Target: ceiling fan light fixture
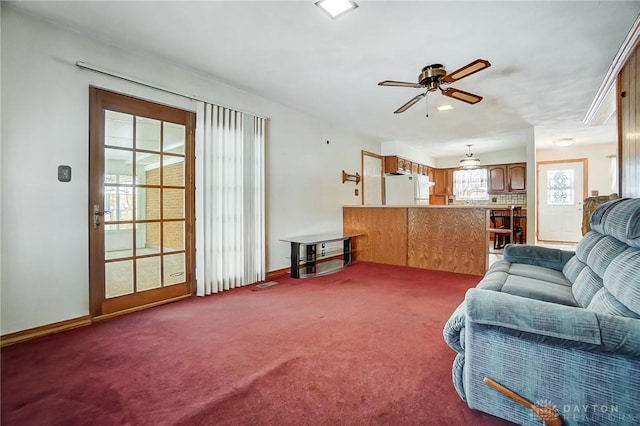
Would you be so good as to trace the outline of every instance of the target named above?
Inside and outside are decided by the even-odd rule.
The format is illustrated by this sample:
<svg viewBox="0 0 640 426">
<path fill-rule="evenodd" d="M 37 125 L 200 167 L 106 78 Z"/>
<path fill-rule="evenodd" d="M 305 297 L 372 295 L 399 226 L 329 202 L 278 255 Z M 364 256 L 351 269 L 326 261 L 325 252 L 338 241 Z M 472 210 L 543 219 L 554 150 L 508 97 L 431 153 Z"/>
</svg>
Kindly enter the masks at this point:
<svg viewBox="0 0 640 426">
<path fill-rule="evenodd" d="M 340 16 L 358 7 L 358 6 L 354 1 L 348 0 L 319 0 L 315 2 L 316 7 L 317 6 L 330 16 L 333 20 Z"/>
<path fill-rule="evenodd" d="M 459 161 L 459 168 L 467 170 L 470 170 L 479 168 L 480 164 L 480 159 L 476 157 L 473 157 L 473 153 L 471 153 L 470 149 L 472 145 L 467 145 L 469 150 L 469 153 L 464 156 L 466 157 Z"/>
<path fill-rule="evenodd" d="M 452 105 L 448 104 L 444 105 L 442 105 L 435 108 L 439 111 L 445 111 L 454 109 L 454 107 Z"/>
</svg>

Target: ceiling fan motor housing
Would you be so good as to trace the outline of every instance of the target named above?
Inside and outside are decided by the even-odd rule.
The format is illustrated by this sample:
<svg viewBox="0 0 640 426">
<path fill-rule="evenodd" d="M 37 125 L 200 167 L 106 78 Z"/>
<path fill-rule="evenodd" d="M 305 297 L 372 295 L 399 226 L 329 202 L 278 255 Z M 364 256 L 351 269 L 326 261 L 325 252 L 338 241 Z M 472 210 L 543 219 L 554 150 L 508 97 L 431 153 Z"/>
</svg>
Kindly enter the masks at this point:
<svg viewBox="0 0 640 426">
<path fill-rule="evenodd" d="M 423 68 L 421 73 L 419 77 L 419 83 L 425 86 L 429 91 L 433 91 L 437 90 L 439 85 L 440 79 L 446 75 L 446 71 L 442 64 L 432 64 Z"/>
</svg>

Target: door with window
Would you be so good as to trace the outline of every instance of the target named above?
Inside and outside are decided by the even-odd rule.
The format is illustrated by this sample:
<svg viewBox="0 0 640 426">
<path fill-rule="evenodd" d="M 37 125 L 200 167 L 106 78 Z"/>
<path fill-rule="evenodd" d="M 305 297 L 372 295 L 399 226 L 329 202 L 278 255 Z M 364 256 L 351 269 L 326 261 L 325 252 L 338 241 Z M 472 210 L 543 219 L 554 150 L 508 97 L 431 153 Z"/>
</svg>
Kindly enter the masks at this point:
<svg viewBox="0 0 640 426">
<path fill-rule="evenodd" d="M 89 207 L 90 263 L 90 293 L 91 315 L 97 317 L 154 305 L 193 294 L 194 260 L 195 244 L 192 231 L 194 219 L 193 155 L 195 114 L 190 112 L 95 88 L 90 88 L 90 203 Z"/>
<path fill-rule="evenodd" d="M 551 242 L 574 243 L 579 241 L 582 237 L 582 227 L 583 201 L 586 196 L 587 183 L 586 178 L 587 159 L 560 161 L 538 162 L 538 240 Z"/>
</svg>

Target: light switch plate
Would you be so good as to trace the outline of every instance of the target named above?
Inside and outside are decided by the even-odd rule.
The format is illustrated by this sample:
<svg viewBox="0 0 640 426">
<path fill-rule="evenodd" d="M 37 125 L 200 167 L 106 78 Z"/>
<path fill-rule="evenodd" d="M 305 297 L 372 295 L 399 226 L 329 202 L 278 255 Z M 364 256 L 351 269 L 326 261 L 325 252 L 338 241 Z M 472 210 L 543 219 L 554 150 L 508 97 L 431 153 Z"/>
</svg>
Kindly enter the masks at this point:
<svg viewBox="0 0 640 426">
<path fill-rule="evenodd" d="M 59 165 L 58 168 L 58 180 L 61 182 L 70 182 L 71 178 L 71 167 L 67 165 Z"/>
</svg>

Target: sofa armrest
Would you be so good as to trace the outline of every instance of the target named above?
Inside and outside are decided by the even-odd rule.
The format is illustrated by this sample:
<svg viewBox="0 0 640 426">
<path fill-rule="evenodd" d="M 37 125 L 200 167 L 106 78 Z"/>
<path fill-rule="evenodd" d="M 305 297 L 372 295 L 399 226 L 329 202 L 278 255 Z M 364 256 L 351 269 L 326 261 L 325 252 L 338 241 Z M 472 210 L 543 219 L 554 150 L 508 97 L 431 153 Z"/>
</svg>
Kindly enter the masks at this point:
<svg viewBox="0 0 640 426">
<path fill-rule="evenodd" d="M 530 245 L 523 245 L 509 244 L 505 246 L 504 255 L 504 259 L 512 263 L 518 263 L 527 264 L 544 267 L 560 271 L 562 271 L 567 261 L 575 255 L 576 252 Z"/>
<path fill-rule="evenodd" d="M 509 329 L 532 334 L 592 345 L 601 345 L 600 329 L 596 313 L 584 309 L 526 298 L 505 293 L 479 289 L 472 289 L 467 292 L 465 300 L 466 306 L 467 320 L 473 323 Z"/>
<path fill-rule="evenodd" d="M 463 302 L 457 308 L 446 323 L 443 329 L 443 336 L 446 343 L 458 353 L 464 353 L 464 338 L 465 316 L 465 303 Z"/>
<path fill-rule="evenodd" d="M 465 300 L 467 321 L 472 323 L 496 328 L 505 333 L 528 340 L 560 346 L 640 358 L 640 320 L 636 319 L 602 314 L 582 308 L 563 305 L 520 297 L 509 294 L 474 288 L 468 291 Z"/>
</svg>

